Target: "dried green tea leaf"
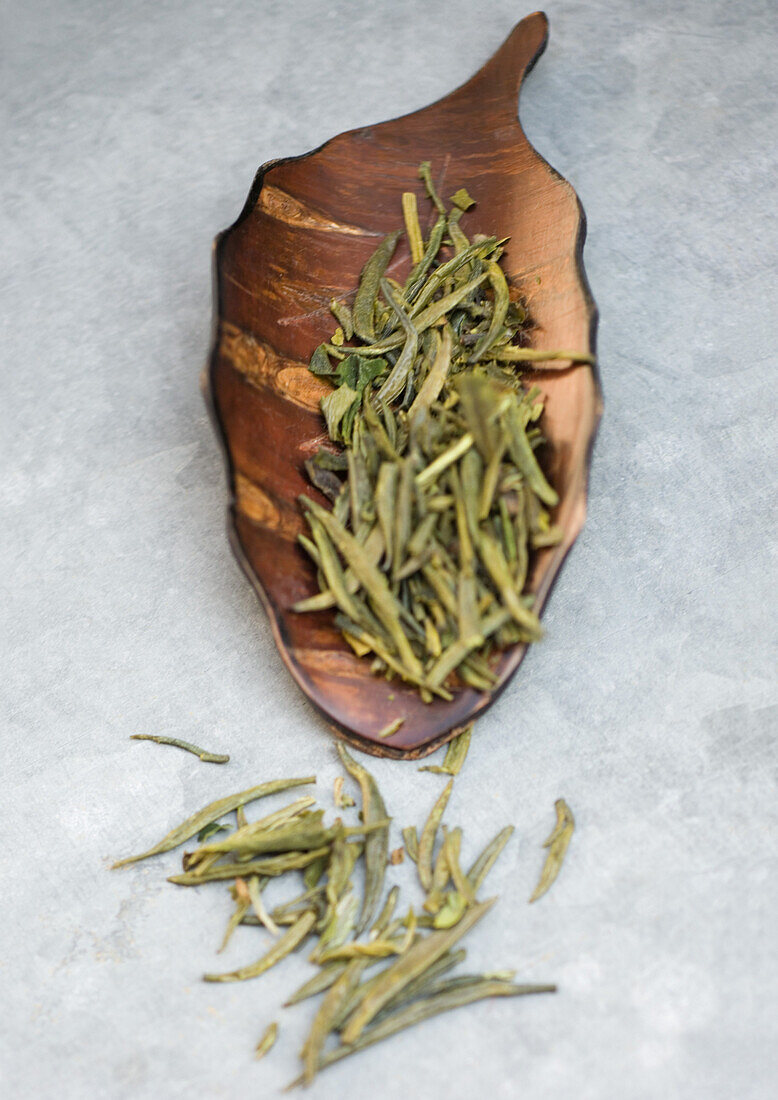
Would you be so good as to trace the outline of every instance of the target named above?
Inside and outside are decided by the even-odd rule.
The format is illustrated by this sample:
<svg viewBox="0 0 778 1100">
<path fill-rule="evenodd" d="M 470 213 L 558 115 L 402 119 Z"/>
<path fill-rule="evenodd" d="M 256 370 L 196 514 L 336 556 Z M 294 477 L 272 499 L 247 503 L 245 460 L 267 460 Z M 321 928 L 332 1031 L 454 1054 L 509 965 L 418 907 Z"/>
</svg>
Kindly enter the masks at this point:
<svg viewBox="0 0 778 1100">
<path fill-rule="evenodd" d="M 334 1028 L 336 1019 L 342 1007 L 359 983 L 367 961 L 360 959 L 354 959 L 349 962 L 328 991 L 315 1017 L 302 1049 L 301 1055 L 304 1067 L 303 1074 L 304 1082 L 309 1085 L 314 1078 L 323 1046 L 329 1034 Z"/>
<path fill-rule="evenodd" d="M 362 908 L 356 928 L 356 935 L 362 932 L 372 918 L 382 892 L 385 874 L 388 846 L 389 831 L 388 827 L 379 829 L 368 834 L 365 844 L 365 887 Z M 375 779 L 366 769 L 353 758 L 342 743 L 338 742 L 337 749 L 342 763 L 348 772 L 359 784 L 362 797 L 362 814 L 364 823 L 368 825 L 386 819 L 386 807 Z"/>
<path fill-rule="evenodd" d="M 314 350 L 309 364 L 309 368 L 314 375 L 321 376 L 325 376 L 332 375 L 335 370 L 329 356 L 325 345 L 321 344 Z"/>
<path fill-rule="evenodd" d="M 406 235 L 411 253 L 412 263 L 417 264 L 422 260 L 424 253 L 424 246 L 418 216 L 416 195 L 412 192 L 403 192 L 402 197 L 402 206 L 405 223 Z"/>
<path fill-rule="evenodd" d="M 226 754 L 214 754 L 186 741 L 170 737 L 158 735 L 142 735 L 131 735 L 130 739 L 147 741 L 151 741 L 158 744 L 167 745 L 180 748 L 194 754 L 203 762 L 222 764 L 229 763 L 230 757 Z"/>
<path fill-rule="evenodd" d="M 251 875 L 246 881 L 247 893 L 253 910 L 259 922 L 274 936 L 279 935 L 279 929 L 265 907 L 262 897 L 262 891 L 265 881 L 256 875 Z"/>
<path fill-rule="evenodd" d="M 406 850 L 410 859 L 414 862 L 418 862 L 418 844 L 417 831 L 415 826 L 411 826 L 403 829 L 402 834 L 404 841 Z"/>
<path fill-rule="evenodd" d="M 386 725 L 382 730 L 378 732 L 377 736 L 382 739 L 390 737 L 397 732 L 401 728 L 405 721 L 405 717 L 399 717 Z"/>
<path fill-rule="evenodd" d="M 320 856 L 329 852 L 328 847 L 301 852 L 291 852 L 256 860 L 219 863 L 206 869 L 201 865 L 194 870 L 179 875 L 169 876 L 167 881 L 181 886 L 197 886 L 209 881 L 223 881 L 251 874 L 255 874 L 276 877 L 293 870 L 299 870 L 317 861 Z"/>
<path fill-rule="evenodd" d="M 434 1016 L 486 998 L 500 996 L 517 996 L 557 991 L 553 985 L 524 986 L 504 981 L 489 979 L 480 979 L 463 987 L 446 990 L 412 1002 L 396 1012 L 389 1015 L 371 1027 L 365 1029 L 355 1042 L 337 1047 L 323 1056 L 318 1063 L 317 1072 L 371 1045 Z M 304 1083 L 301 1077 L 290 1083 L 289 1088 Z"/>
<path fill-rule="evenodd" d="M 417 861 L 419 878 L 424 889 L 428 891 L 432 888 L 432 863 L 434 846 L 438 828 L 453 788 L 453 777 L 448 783 L 435 803 L 424 826 L 419 840 Z"/>
<path fill-rule="evenodd" d="M 548 854 L 538 883 L 530 899 L 530 903 L 536 901 L 548 891 L 558 875 L 575 828 L 575 822 L 572 812 L 564 799 L 558 799 L 555 803 L 557 818 L 554 828 L 543 846 L 548 848 Z"/>
<path fill-rule="evenodd" d="M 475 205 L 475 200 L 470 196 L 465 188 L 459 188 L 451 198 L 451 202 L 462 211 L 466 211 Z"/>
<path fill-rule="evenodd" d="M 353 323 L 351 311 L 346 303 L 340 302 L 333 297 L 330 301 L 330 309 L 344 333 L 345 340 L 351 340 L 353 336 Z"/>
<path fill-rule="evenodd" d="M 247 980 L 257 977 L 275 965 L 294 950 L 311 931 L 316 919 L 315 914 L 306 911 L 270 949 L 254 963 L 231 972 L 218 974 L 214 973 L 208 973 L 203 976 L 205 981 L 222 983 Z"/>
<path fill-rule="evenodd" d="M 353 798 L 343 790 L 344 780 L 344 776 L 338 776 L 334 781 L 333 797 L 336 808 L 346 808 L 354 806 L 355 802 Z"/>
<path fill-rule="evenodd" d="M 235 908 L 229 919 L 222 942 L 216 953 L 224 952 L 235 930 L 242 921 L 251 904 L 246 889 L 246 882 L 241 878 L 236 878 L 234 889 Z"/>
<path fill-rule="evenodd" d="M 515 830 L 513 826 L 507 826 L 498 833 L 479 856 L 470 868 L 467 876 L 476 894 L 491 869 Z"/>
<path fill-rule="evenodd" d="M 486 914 L 496 899 L 491 899 L 471 907 L 454 928 L 431 933 L 427 938 L 419 941 L 382 973 L 381 978 L 368 996 L 361 1003 L 344 1030 L 342 1037 L 344 1044 L 350 1044 L 357 1040 L 366 1026 L 392 997 L 455 945 L 461 937 Z"/>
<path fill-rule="evenodd" d="M 446 211 L 431 178 L 431 162 L 425 161 L 420 164 L 418 174 L 423 181 L 428 195 L 439 212 L 445 215 Z"/>
<path fill-rule="evenodd" d="M 314 776 L 299 778 L 285 779 L 268 782 L 213 802 L 191 816 L 170 832 L 157 844 L 147 851 L 138 855 L 125 858 L 113 864 L 113 869 L 169 851 L 183 843 L 201 830 L 204 826 L 241 806 L 260 798 L 299 786 L 317 782 Z"/>
<path fill-rule="evenodd" d="M 321 399 L 320 406 L 326 421 L 328 433 L 332 439 L 338 441 L 344 438 L 340 430 L 341 422 L 351 408 L 359 399 L 359 394 L 346 384 L 342 384 L 331 392 Z"/>
<path fill-rule="evenodd" d="M 363 267 L 353 309 L 353 330 L 362 338 L 372 342 L 375 338 L 374 315 L 373 311 L 381 280 L 393 254 L 401 233 L 398 231 L 387 236 Z"/>
<path fill-rule="evenodd" d="M 442 906 L 433 917 L 433 927 L 437 929 L 445 929 L 453 927 L 463 916 L 468 904 L 465 898 L 457 890 L 446 893 Z"/>
<path fill-rule="evenodd" d="M 370 932 L 370 938 L 373 939 L 380 937 L 386 930 L 390 923 L 395 910 L 399 893 L 399 887 L 395 885 L 390 890 L 383 906 L 371 927 Z"/>
<path fill-rule="evenodd" d="M 451 698 L 464 686 L 487 695 L 500 683 L 495 651 L 538 640 L 543 632 L 524 588 L 533 566 L 531 554 L 559 543 L 563 532 L 551 513 L 559 498 L 538 460 L 545 437 L 538 420 L 544 411 L 541 389 L 527 385 L 512 365 L 557 357 L 588 362 L 589 354 L 528 348 L 534 323 L 525 303 L 516 301 L 500 263 L 506 238 L 475 234 L 471 242 L 462 221 L 474 200 L 464 187 L 454 191 L 448 213 L 433 184 L 430 162 L 422 162 L 418 174 L 438 213 L 426 239 L 414 190 L 405 191 L 399 204 L 412 261 L 403 283 L 387 271 L 401 231 L 386 236 L 362 270 L 352 314 L 338 299 L 331 306 L 341 324 L 336 335 L 313 351 L 311 370 L 332 380 L 335 388 L 321 401 L 330 441 L 346 447 L 336 467 L 332 457 L 305 461 L 311 482 L 333 503 L 331 513 L 300 497 L 312 534 L 297 539 L 316 565 L 319 591 L 293 605 L 298 613 L 336 608 L 335 623 L 358 658 L 369 660 L 373 673 L 414 684 L 424 702 Z M 456 759 L 451 758 L 442 771 L 455 775 Z"/>
<path fill-rule="evenodd" d="M 419 767 L 419 771 L 426 771 L 438 774 L 447 774 L 455 777 L 460 771 L 468 752 L 474 723 L 471 723 L 448 744 L 446 754 L 442 765 L 431 765 Z"/>
<path fill-rule="evenodd" d="M 197 840 L 201 844 L 208 840 L 208 838 L 223 831 L 228 831 L 228 826 L 220 823 L 212 821 L 205 826 L 197 835 Z"/>
<path fill-rule="evenodd" d="M 270 1050 L 276 1042 L 278 1034 L 278 1023 L 272 1022 L 266 1029 L 255 1048 L 255 1058 L 258 1060 L 264 1057 Z"/>
</svg>

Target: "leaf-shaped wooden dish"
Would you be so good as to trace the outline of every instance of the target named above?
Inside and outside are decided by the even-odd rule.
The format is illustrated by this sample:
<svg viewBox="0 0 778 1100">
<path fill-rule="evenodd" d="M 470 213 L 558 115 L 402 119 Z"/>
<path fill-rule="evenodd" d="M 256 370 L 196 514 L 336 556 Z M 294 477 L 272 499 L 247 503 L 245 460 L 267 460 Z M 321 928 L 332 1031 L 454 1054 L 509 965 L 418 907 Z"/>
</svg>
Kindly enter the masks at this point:
<svg viewBox="0 0 778 1100">
<path fill-rule="evenodd" d="M 399 198 L 402 190 L 417 189 L 420 211 L 430 209 L 416 171 L 421 160 L 431 160 L 433 177 L 442 195 L 465 186 L 478 200 L 468 219 L 468 232 L 510 236 L 503 267 L 530 307 L 534 346 L 592 351 L 597 317 L 582 267 L 585 218 L 573 189 L 530 147 L 517 118 L 517 89 L 547 43 L 547 17 L 537 12 L 520 22 L 492 58 L 463 86 L 427 108 L 401 118 L 341 134 L 307 155 L 269 163 L 259 170 L 241 215 L 215 242 L 215 327 L 206 389 L 227 456 L 231 494 L 229 528 L 233 549 L 267 610 L 279 651 L 297 683 L 340 735 L 377 755 L 417 757 L 428 753 L 484 711 L 516 671 L 526 648 L 519 645 L 501 654 L 498 687 L 489 695 L 465 688 L 450 702 L 423 703 L 413 688 L 378 678 L 353 654 L 334 627 L 331 612 L 294 614 L 289 606 L 316 590 L 312 565 L 294 541 L 304 526 L 296 497 L 304 491 L 315 496 L 302 465 L 326 436 L 317 403 L 330 386 L 308 373 L 307 362 L 314 347 L 333 330 L 329 298 L 353 296 L 361 268 L 381 237 L 401 225 Z M 561 498 L 553 520 L 565 531 L 561 545 L 536 553 L 529 584 L 540 608 L 584 520 L 589 455 L 602 405 L 596 375 L 590 367 L 559 362 L 531 372 L 545 399 L 544 430 L 551 443 L 548 473 Z M 408 263 L 407 244 L 401 242 L 389 271 L 395 275 Z M 377 733 L 399 716 L 406 719 L 395 735 L 381 741 Z"/>
</svg>

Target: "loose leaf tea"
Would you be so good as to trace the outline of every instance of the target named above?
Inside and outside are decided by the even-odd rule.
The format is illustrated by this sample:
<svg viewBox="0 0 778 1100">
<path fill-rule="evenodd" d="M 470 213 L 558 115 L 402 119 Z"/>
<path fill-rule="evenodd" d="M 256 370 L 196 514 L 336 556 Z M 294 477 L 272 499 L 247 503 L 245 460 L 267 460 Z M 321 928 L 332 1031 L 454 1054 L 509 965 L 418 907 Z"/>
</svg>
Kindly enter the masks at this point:
<svg viewBox="0 0 778 1100">
<path fill-rule="evenodd" d="M 372 832 L 367 836 L 365 844 L 365 888 L 362 908 L 356 929 L 358 935 L 371 920 L 383 888 L 387 858 L 389 833 L 388 826 Z M 374 778 L 370 773 L 354 760 L 342 743 L 338 742 L 337 749 L 343 765 L 352 777 L 359 783 L 362 795 L 362 816 L 366 826 L 386 818 L 386 807 Z"/>
<path fill-rule="evenodd" d="M 575 822 L 572 812 L 564 799 L 558 799 L 555 803 L 555 809 L 557 816 L 557 820 L 553 830 L 542 846 L 548 849 L 548 854 L 538 883 L 530 899 L 530 903 L 536 901 L 548 891 L 558 875 L 575 828 Z"/>
<path fill-rule="evenodd" d="M 158 744 L 174 746 L 194 754 L 203 762 L 222 764 L 228 763 L 230 759 L 229 754 L 213 754 L 187 741 L 160 735 L 150 735 L 138 734 L 132 735 L 129 739 L 151 741 Z"/>
<path fill-rule="evenodd" d="M 358 657 L 370 657 L 374 672 L 411 683 L 426 701 L 449 698 L 463 684 L 488 693 L 496 683 L 493 661 L 505 647 L 539 640 L 542 631 L 526 587 L 532 552 L 559 543 L 563 533 L 551 520 L 559 498 L 543 471 L 542 399 L 539 389 L 527 385 L 515 366 L 551 359 L 592 362 L 589 354 L 526 347 L 532 322 L 516 288 L 510 285 L 499 263 L 507 240 L 465 233 L 460 223 L 475 201 L 463 187 L 453 194 L 448 212 L 434 186 L 428 161 L 418 171 L 437 216 L 425 240 L 415 192 L 404 192 L 400 206 L 412 265 L 403 284 L 386 277 L 402 231 L 387 235 L 363 268 L 352 311 L 334 298 L 330 304 L 340 327 L 314 350 L 309 368 L 334 386 L 320 403 L 330 441 L 346 448 L 340 455 L 324 447 L 304 464 L 310 480 L 332 503 L 332 512 L 306 496 L 299 498 L 312 534 L 299 540 L 317 567 L 319 593 L 293 605 L 298 613 L 335 608 L 335 622 Z M 401 718 L 381 729 L 381 739 L 397 732 Z M 456 775 L 454 756 L 441 769 Z"/>
<path fill-rule="evenodd" d="M 426 939 L 421 940 L 395 963 L 384 971 L 375 986 L 360 1004 L 344 1030 L 342 1038 L 345 1044 L 352 1043 L 360 1036 L 365 1027 L 391 998 L 444 954 L 478 921 L 483 917 L 496 900 L 494 898 L 474 906 L 455 928 L 431 933 Z"/>
<path fill-rule="evenodd" d="M 389 233 L 363 267 L 355 295 L 329 301 L 338 328 L 312 354 L 309 370 L 332 386 L 320 402 L 330 441 L 303 462 L 317 499 L 300 497 L 309 530 L 298 539 L 315 566 L 319 590 L 294 606 L 299 613 L 330 611 L 348 646 L 387 679 L 398 677 L 418 690 L 423 700 L 450 699 L 463 685 L 487 693 L 496 685 L 495 661 L 501 649 L 538 640 L 542 634 L 528 583 L 535 552 L 563 538 L 552 516 L 559 502 L 543 433 L 542 392 L 528 380 L 527 365 L 549 359 L 592 361 L 586 354 L 528 347 L 533 319 L 500 265 L 506 241 L 467 230 L 467 213 L 475 201 L 464 187 L 454 191 L 447 210 L 425 161 L 418 169 L 431 209 L 409 190 L 400 201 L 410 267 L 400 278 L 395 253 L 404 230 Z M 254 979 L 300 948 L 316 970 L 286 1002 L 290 1005 L 323 994 L 301 1052 L 303 1074 L 297 1083 L 309 1084 L 319 1070 L 423 1020 L 484 998 L 552 992 L 555 986 L 518 984 L 511 969 L 459 976 L 451 973 L 467 956 L 460 943 L 497 900 L 478 900 L 482 884 L 513 833 L 512 825 L 501 830 L 464 872 L 464 830 L 442 821 L 471 739 L 471 725 L 448 744 L 443 763 L 420 769 L 450 777 L 422 826 L 402 829 L 404 847 L 390 848 L 391 821 L 375 778 L 338 742 L 339 761 L 360 789 L 359 824 L 337 817 L 331 824 L 309 796 L 250 822 L 243 807 L 257 799 L 315 781 L 314 777 L 276 780 L 214 801 L 185 820 L 145 853 L 118 861 L 117 867 L 169 851 L 196 835 L 198 847 L 183 854 L 182 871 L 168 880 L 187 888 L 225 882 L 230 895 L 222 946 L 246 936 L 263 936 L 262 955 L 238 969 L 203 975 L 206 982 L 229 983 Z M 559 799 L 548 855 L 533 901 L 549 888 L 561 865 L 575 824 L 569 808 Z M 405 851 L 415 864 L 424 894 L 421 906 L 398 916 L 398 885 L 384 893 L 387 868 L 403 862 Z M 403 728 L 404 716 L 385 712 L 379 738 L 390 738 Z M 332 793 L 338 812 L 355 806 L 339 775 Z M 215 763 L 223 758 L 172 738 L 138 737 L 177 745 Z M 257 1058 L 274 1045 L 279 1028 L 273 1022 L 256 1045 Z M 276 899 L 291 876 L 295 888 Z"/>
<path fill-rule="evenodd" d="M 501 853 L 514 831 L 514 826 L 507 826 L 491 841 L 469 869 L 467 877 L 476 893 Z"/>
<path fill-rule="evenodd" d="M 451 778 L 436 801 L 418 839 L 415 827 L 402 829 L 406 849 L 416 862 L 427 896 L 421 913 L 411 907 L 404 917 L 395 917 L 400 888 L 392 886 L 373 920 L 383 893 L 387 865 L 400 862 L 404 849 L 396 848 L 389 857 L 389 816 L 374 777 L 339 743 L 340 761 L 361 789 L 361 823 L 350 825 L 338 818 L 329 826 L 309 795 L 249 823 L 243 808 L 247 802 L 315 779 L 277 780 L 213 802 L 169 834 L 149 854 L 166 851 L 198 832 L 199 848 L 184 855 L 184 871 L 168 880 L 180 885 L 201 886 L 210 882 L 228 881 L 231 909 L 220 951 L 246 926 L 261 927 L 269 941 L 260 957 L 238 969 L 204 974 L 209 983 L 236 983 L 257 978 L 301 946 L 313 942 L 309 959 L 318 969 L 287 1001 L 289 1005 L 325 993 L 301 1052 L 304 1083 L 309 1083 L 320 1069 L 428 1017 L 487 996 L 506 996 L 553 991 L 554 986 L 517 985 L 513 970 L 449 977 L 448 973 L 465 960 L 466 952 L 457 945 L 497 900 L 477 901 L 479 887 L 513 831 L 512 826 L 501 831 L 464 874 L 461 863 L 463 829 L 449 827 L 442 821 L 455 781 Z M 274 882 L 303 874 L 305 890 L 272 907 L 265 904 L 265 891 Z M 455 772 L 461 767 L 470 734 L 467 728 L 446 751 L 446 763 Z M 548 842 L 552 852 L 564 838 L 571 816 L 562 802 L 558 824 Z M 262 1057 L 276 1041 L 277 1025 L 271 1024 L 256 1046 L 256 1057 Z M 230 830 L 217 819 L 234 810 L 238 827 Z M 346 806 L 341 783 L 336 784 L 336 802 Z M 356 883 L 364 881 L 362 896 Z"/>
<path fill-rule="evenodd" d="M 453 787 L 453 777 L 448 783 L 435 803 L 423 828 L 419 839 L 417 864 L 420 881 L 425 890 L 430 890 L 432 886 L 433 874 L 432 862 L 434 846 L 438 828 L 442 818 Z"/>
<path fill-rule="evenodd" d="M 231 972 L 218 974 L 206 973 L 203 977 L 206 982 L 231 982 L 248 980 L 259 976 L 293 951 L 305 938 L 311 930 L 315 922 L 315 913 L 308 912 L 303 914 L 279 940 L 262 956 L 254 963 Z"/>
<path fill-rule="evenodd" d="M 125 858 L 113 864 L 114 869 L 169 851 L 185 842 L 207 825 L 231 811 L 250 802 L 297 786 L 316 783 L 315 775 L 310 777 L 278 780 L 263 784 L 213 802 L 188 818 L 180 825 L 167 834 L 160 842 L 147 851 L 138 855 Z"/>
<path fill-rule="evenodd" d="M 468 752 L 473 728 L 472 722 L 456 737 L 449 742 L 443 764 L 439 765 L 429 765 L 420 767 L 418 771 L 425 771 L 438 774 L 444 774 L 456 776 L 460 771 Z"/>
<path fill-rule="evenodd" d="M 278 1034 L 278 1026 L 277 1022 L 272 1022 L 267 1028 L 260 1039 L 255 1048 L 255 1058 L 258 1060 L 265 1056 L 275 1044 Z"/>
<path fill-rule="evenodd" d="M 323 1056 L 316 1068 L 320 1070 L 397 1033 L 434 1016 L 489 997 L 506 996 L 518 996 L 557 991 L 554 985 L 519 985 L 509 981 L 483 979 L 463 987 L 434 993 L 427 997 L 412 1002 L 404 1008 L 384 1018 L 380 1022 L 365 1030 L 354 1043 L 341 1045 Z M 304 1083 L 304 1077 L 300 1076 L 290 1083 L 290 1087 Z"/>
<path fill-rule="evenodd" d="M 339 776 L 334 780 L 333 795 L 335 806 L 339 808 L 347 808 L 355 805 L 354 799 L 343 790 L 345 780 L 343 776 Z"/>
</svg>

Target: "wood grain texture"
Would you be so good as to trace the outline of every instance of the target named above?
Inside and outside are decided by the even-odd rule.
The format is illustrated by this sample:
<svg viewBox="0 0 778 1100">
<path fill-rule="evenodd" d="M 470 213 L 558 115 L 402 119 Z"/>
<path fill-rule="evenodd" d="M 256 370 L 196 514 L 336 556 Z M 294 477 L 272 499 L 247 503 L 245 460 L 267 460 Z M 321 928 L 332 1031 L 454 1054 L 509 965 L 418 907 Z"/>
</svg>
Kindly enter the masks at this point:
<svg viewBox="0 0 778 1100">
<path fill-rule="evenodd" d="M 328 387 L 305 370 L 312 350 L 333 329 L 329 298 L 353 298 L 361 268 L 382 235 L 401 226 L 400 193 L 416 189 L 422 213 L 430 208 L 416 175 L 420 160 L 429 160 L 441 195 L 465 186 L 478 200 L 467 218 L 468 232 L 510 236 L 503 264 L 507 277 L 530 307 L 533 347 L 594 351 L 596 312 L 582 268 L 585 217 L 573 189 L 530 147 L 517 118 L 517 97 L 522 80 L 546 46 L 548 24 L 545 15 L 537 12 L 518 23 L 500 49 L 466 84 L 427 108 L 398 119 L 344 133 L 305 156 L 270 163 L 260 168 L 240 217 L 214 244 L 215 301 L 214 338 L 204 387 L 226 454 L 231 495 L 229 529 L 232 546 L 268 613 L 278 648 L 293 677 L 338 734 L 376 755 L 418 757 L 432 751 L 487 708 L 517 669 L 527 647 L 515 646 L 499 658 L 499 686 L 489 695 L 465 688 L 450 702 L 422 703 L 415 690 L 371 675 L 368 661 L 357 659 L 335 629 L 329 612 L 295 615 L 290 604 L 316 591 L 314 570 L 294 539 L 304 525 L 296 498 L 301 491 L 317 496 L 304 475 L 303 462 L 326 436 L 317 401 Z M 553 519 L 565 531 L 562 544 L 535 554 L 528 583 L 541 609 L 564 559 L 584 522 L 589 456 L 602 406 L 596 373 L 589 366 L 557 363 L 531 374 L 544 393 L 549 477 L 561 497 Z M 389 271 L 402 277 L 409 264 L 407 244 L 402 240 Z M 398 716 L 406 719 L 394 736 L 379 741 L 377 733 Z"/>
</svg>

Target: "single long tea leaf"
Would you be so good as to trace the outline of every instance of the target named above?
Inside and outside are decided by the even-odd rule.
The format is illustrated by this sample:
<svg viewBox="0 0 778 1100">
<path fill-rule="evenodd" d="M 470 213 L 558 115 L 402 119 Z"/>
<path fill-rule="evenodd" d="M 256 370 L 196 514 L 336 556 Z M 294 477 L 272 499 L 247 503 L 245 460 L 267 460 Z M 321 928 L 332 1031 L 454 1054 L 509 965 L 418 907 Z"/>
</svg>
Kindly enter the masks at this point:
<svg viewBox="0 0 778 1100">
<path fill-rule="evenodd" d="M 267 1054 L 274 1045 L 277 1039 L 279 1027 L 275 1021 L 268 1025 L 268 1026 L 255 1047 L 255 1059 L 260 1060 Z"/>
<path fill-rule="evenodd" d="M 352 318 L 354 331 L 364 339 L 371 341 L 375 339 L 374 315 L 374 306 L 378 293 L 380 281 L 391 259 L 401 234 L 399 231 L 387 235 L 365 265 L 362 271 L 353 309 Z"/>
<path fill-rule="evenodd" d="M 438 828 L 453 788 L 453 777 L 448 783 L 435 803 L 425 824 L 419 839 L 417 864 L 420 881 L 425 890 L 429 891 L 432 887 L 433 870 L 432 863 L 434 846 Z"/>
<path fill-rule="evenodd" d="M 114 869 L 169 851 L 183 843 L 201 830 L 204 826 L 243 805 L 261 798 L 299 786 L 317 782 L 315 776 L 298 778 L 274 780 L 226 797 L 211 803 L 191 816 L 170 832 L 159 842 L 146 852 L 119 860 L 111 866 Z"/>
<path fill-rule="evenodd" d="M 222 983 L 249 980 L 262 974 L 275 965 L 294 950 L 311 931 L 316 920 L 315 914 L 311 912 L 306 912 L 299 919 L 266 953 L 253 963 L 234 971 L 220 974 L 208 973 L 204 975 L 204 981 Z"/>
<path fill-rule="evenodd" d="M 514 826 L 508 825 L 498 833 L 477 858 L 469 870 L 467 876 L 476 894 L 507 843 L 515 831 Z"/>
<path fill-rule="evenodd" d="M 467 755 L 474 723 L 470 723 L 460 734 L 449 742 L 443 764 L 439 765 L 429 765 L 420 767 L 418 771 L 426 771 L 438 774 L 444 774 L 455 776 L 459 773 Z"/>
<path fill-rule="evenodd" d="M 356 935 L 360 934 L 370 921 L 383 890 L 389 839 L 388 826 L 368 833 L 365 843 L 365 889 L 362 907 L 356 928 Z M 342 763 L 348 772 L 359 784 L 362 796 L 362 812 L 364 824 L 369 825 L 387 818 L 386 807 L 375 779 L 366 769 L 353 758 L 342 743 L 338 742 L 337 749 Z"/>
<path fill-rule="evenodd" d="M 222 764 L 228 763 L 230 759 L 229 754 L 215 754 L 201 748 L 187 741 L 165 736 L 138 734 L 131 735 L 130 739 L 153 742 L 159 744 L 177 747 L 195 755 L 203 762 Z"/>
<path fill-rule="evenodd" d="M 555 803 L 557 820 L 553 830 L 543 846 L 548 848 L 548 854 L 538 883 L 529 901 L 534 902 L 544 895 L 550 888 L 560 872 L 575 826 L 575 822 L 572 812 L 564 799 L 558 799 Z"/>
</svg>

